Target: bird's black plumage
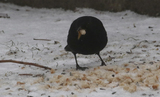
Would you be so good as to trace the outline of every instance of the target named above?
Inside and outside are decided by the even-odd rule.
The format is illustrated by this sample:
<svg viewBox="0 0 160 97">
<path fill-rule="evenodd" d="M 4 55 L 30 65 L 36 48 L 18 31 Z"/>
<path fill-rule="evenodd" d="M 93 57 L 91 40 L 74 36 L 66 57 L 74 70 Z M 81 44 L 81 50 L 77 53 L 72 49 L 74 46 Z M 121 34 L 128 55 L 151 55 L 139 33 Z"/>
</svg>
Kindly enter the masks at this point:
<svg viewBox="0 0 160 97">
<path fill-rule="evenodd" d="M 91 16 L 82 16 L 84 17 L 80 17 L 73 21 L 69 30 L 67 42 L 68 43 L 66 47 L 65 48 L 66 51 L 71 51 L 74 55 L 76 62 L 76 69 L 79 69 L 84 70 L 88 67 L 80 67 L 78 64 L 76 56 L 77 53 L 86 55 L 91 54 L 97 54 L 102 62 L 102 65 L 106 65 L 105 64 L 101 57 L 99 53 L 106 45 L 108 41 L 107 34 L 107 33 L 102 23 L 99 19 L 96 18 Z"/>
</svg>

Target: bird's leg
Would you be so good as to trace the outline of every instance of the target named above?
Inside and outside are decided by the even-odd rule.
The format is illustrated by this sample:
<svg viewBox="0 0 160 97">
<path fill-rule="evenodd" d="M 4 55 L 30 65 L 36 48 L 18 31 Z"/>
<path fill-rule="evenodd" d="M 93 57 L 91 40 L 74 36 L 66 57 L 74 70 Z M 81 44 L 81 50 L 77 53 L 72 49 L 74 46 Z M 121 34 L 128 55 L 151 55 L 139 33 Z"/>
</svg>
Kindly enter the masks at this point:
<svg viewBox="0 0 160 97">
<path fill-rule="evenodd" d="M 101 66 L 106 66 L 105 62 L 104 62 L 99 53 L 99 51 L 97 54 L 99 57 L 102 63 L 101 62 Z"/>
<path fill-rule="evenodd" d="M 88 67 L 80 67 L 78 64 L 77 60 L 76 53 L 73 53 L 75 58 L 76 64 L 76 70 L 82 70 L 85 71 L 83 70 L 88 69 Z"/>
</svg>

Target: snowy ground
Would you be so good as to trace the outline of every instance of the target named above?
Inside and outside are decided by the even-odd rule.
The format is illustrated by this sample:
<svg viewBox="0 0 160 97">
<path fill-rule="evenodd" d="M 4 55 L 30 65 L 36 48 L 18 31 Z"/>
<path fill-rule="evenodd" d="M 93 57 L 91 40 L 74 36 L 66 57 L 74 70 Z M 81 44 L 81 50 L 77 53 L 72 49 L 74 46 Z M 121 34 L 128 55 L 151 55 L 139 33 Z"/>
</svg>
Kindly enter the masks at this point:
<svg viewBox="0 0 160 97">
<path fill-rule="evenodd" d="M 74 11 L 65 11 L 61 9 L 38 9 L 27 7 L 21 7 L 9 4 L 0 3 L 0 15 L 7 14 L 11 18 L 0 18 L 0 60 L 6 60 L 10 59 L 20 61 L 36 63 L 53 68 L 53 71 L 47 70 L 32 66 L 26 66 L 21 64 L 9 63 L 0 63 L 0 97 L 99 97 L 160 97 L 159 83 L 160 71 L 159 73 L 160 47 L 160 18 L 157 18 L 140 15 L 130 11 L 126 11 L 117 13 L 105 12 L 98 11 L 91 9 L 77 9 Z M 81 66 L 87 66 L 91 69 L 84 71 L 75 71 L 75 63 L 74 56 L 70 53 L 65 52 L 64 48 L 66 44 L 67 36 L 70 25 L 74 19 L 86 15 L 94 16 L 100 19 L 103 23 L 108 35 L 108 45 L 100 52 L 107 65 L 106 67 L 98 67 L 101 63 L 97 55 L 90 55 L 86 56 L 82 55 L 78 55 L 78 61 Z M 36 39 L 48 39 L 52 41 L 36 40 Z M 136 81 L 134 80 L 141 78 L 141 80 Z M 129 78 L 126 82 L 125 78 Z"/>
</svg>

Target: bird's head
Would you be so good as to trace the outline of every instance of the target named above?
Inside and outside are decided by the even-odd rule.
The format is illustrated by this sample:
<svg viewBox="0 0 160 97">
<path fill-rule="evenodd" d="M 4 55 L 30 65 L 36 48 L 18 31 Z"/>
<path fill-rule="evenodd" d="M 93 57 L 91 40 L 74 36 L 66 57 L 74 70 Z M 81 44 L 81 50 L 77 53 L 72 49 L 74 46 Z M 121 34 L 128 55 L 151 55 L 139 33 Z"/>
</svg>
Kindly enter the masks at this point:
<svg viewBox="0 0 160 97">
<path fill-rule="evenodd" d="M 82 35 L 86 35 L 86 30 L 84 28 L 80 27 L 79 27 L 77 31 L 78 33 L 78 41 L 80 39 Z"/>
</svg>

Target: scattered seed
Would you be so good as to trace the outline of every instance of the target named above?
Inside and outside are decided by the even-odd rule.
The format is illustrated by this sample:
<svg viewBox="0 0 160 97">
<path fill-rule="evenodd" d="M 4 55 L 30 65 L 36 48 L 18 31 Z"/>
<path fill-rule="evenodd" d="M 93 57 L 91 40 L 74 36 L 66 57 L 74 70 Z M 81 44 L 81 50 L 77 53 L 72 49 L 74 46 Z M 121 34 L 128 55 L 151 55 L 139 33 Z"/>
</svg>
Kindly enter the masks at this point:
<svg viewBox="0 0 160 97">
<path fill-rule="evenodd" d="M 26 83 L 22 82 L 17 82 L 17 85 L 24 85 Z"/>
</svg>

